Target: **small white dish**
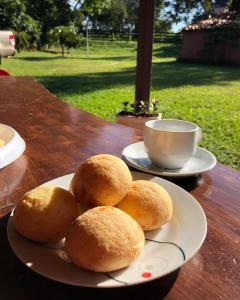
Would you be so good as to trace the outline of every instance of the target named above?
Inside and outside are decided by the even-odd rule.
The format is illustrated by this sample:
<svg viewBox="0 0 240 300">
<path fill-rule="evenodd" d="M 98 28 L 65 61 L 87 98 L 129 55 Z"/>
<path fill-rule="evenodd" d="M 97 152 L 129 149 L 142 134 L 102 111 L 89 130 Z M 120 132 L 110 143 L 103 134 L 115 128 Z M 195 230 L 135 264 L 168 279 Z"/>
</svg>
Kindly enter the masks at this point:
<svg viewBox="0 0 240 300">
<path fill-rule="evenodd" d="M 206 149 L 199 147 L 196 148 L 196 153 L 182 168 L 178 169 L 164 169 L 157 166 L 152 163 L 147 154 L 144 147 L 144 142 L 138 142 L 129 145 L 124 148 L 122 152 L 122 156 L 126 163 L 135 168 L 141 171 L 152 174 L 161 176 L 172 177 L 183 177 L 196 175 L 207 171 L 212 169 L 216 165 L 217 161 L 214 155 Z"/>
<path fill-rule="evenodd" d="M 53 245 L 33 242 L 20 236 L 16 231 L 12 221 L 12 213 L 9 218 L 7 230 L 8 239 L 11 247 L 18 258 L 28 267 L 32 270 L 48 278 L 64 283 L 79 286 L 99 288 L 107 288 L 122 287 L 140 284 L 159 278 L 176 270 L 188 261 L 200 248 L 206 236 L 207 230 L 207 222 L 205 214 L 202 208 L 196 199 L 190 194 L 178 186 L 168 181 L 161 178 L 138 172 L 132 172 L 133 180 L 150 180 L 162 186 L 167 190 L 171 197 L 173 202 L 173 216 L 170 222 L 157 230 L 150 231 L 145 233 L 146 242 L 143 251 L 137 260 L 127 268 L 118 271 L 107 273 L 98 273 L 82 270 L 71 263 L 64 250 L 61 244 Z M 69 187 L 73 174 L 69 174 L 50 181 L 44 184 L 69 189 Z"/>
<path fill-rule="evenodd" d="M 3 168 L 8 165 L 14 161 L 20 156 L 22 155 L 26 147 L 26 145 L 24 141 L 21 137 L 17 132 L 16 130 L 9 126 L 2 124 L 0 124 L 0 139 L 4 141 L 5 143 L 4 145 L 0 147 L 0 169 Z"/>
</svg>

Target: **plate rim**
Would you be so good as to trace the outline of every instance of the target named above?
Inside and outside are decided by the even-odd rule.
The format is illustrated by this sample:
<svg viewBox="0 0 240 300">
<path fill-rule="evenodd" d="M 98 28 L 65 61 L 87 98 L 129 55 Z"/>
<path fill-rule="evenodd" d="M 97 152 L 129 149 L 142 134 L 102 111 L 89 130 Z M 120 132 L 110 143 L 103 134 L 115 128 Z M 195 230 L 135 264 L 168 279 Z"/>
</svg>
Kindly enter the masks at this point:
<svg viewBox="0 0 240 300">
<path fill-rule="evenodd" d="M 122 288 L 130 286 L 135 286 L 157 280 L 175 271 L 183 266 L 199 251 L 203 244 L 207 234 L 207 227 L 208 227 L 206 215 L 202 207 L 195 197 L 185 190 L 179 186 L 167 180 L 157 176 L 153 176 L 150 174 L 140 172 L 132 171 L 131 173 L 135 173 L 147 177 L 151 177 L 151 179 L 158 178 L 156 179 L 162 181 L 171 186 L 180 190 L 188 196 L 200 212 L 204 222 L 204 233 L 198 243 L 197 249 L 189 256 L 184 259 L 182 263 L 177 264 L 170 272 L 166 271 L 161 274 L 151 278 L 146 278 L 142 281 L 138 280 L 133 283 L 119 284 L 103 286 L 94 286 L 90 284 L 89 285 L 85 284 L 74 283 L 70 281 L 59 279 L 53 276 L 46 275 L 46 274 L 26 265 L 26 263 L 22 261 L 21 257 L 19 257 L 12 245 L 12 243 L 9 237 L 10 226 L 22 239 L 26 239 L 20 235 L 14 227 L 14 225 L 12 221 L 12 217 L 13 211 L 11 213 L 8 220 L 7 227 L 7 235 L 9 244 L 13 252 L 18 259 L 26 266 L 31 270 L 44 277 L 53 280 L 57 282 L 74 286 L 93 288 L 101 288 L 105 289 L 114 288 Z M 74 174 L 72 173 L 57 177 L 40 185 L 46 185 L 53 180 L 56 180 L 65 177 L 71 176 Z M 110 274 L 113 272 L 107 272 Z M 150 179 L 145 180 L 151 180 Z"/>
<path fill-rule="evenodd" d="M 26 144 L 25 141 L 15 129 L 7 125 L 3 124 L 0 123 L 0 126 L 2 126 L 10 128 L 10 130 L 12 130 L 14 134 L 13 138 L 4 145 L 0 150 L 0 170 L 4 168 L 12 163 L 20 157 L 24 152 L 26 148 Z"/>
<path fill-rule="evenodd" d="M 145 141 L 140 141 L 138 142 L 132 143 L 123 148 L 122 153 L 122 157 L 125 162 L 130 166 L 142 172 L 154 175 L 160 176 L 173 178 L 178 177 L 185 177 L 197 175 L 211 170 L 216 166 L 217 162 L 217 160 L 214 154 L 208 150 L 202 147 L 196 146 L 197 149 L 208 154 L 213 160 L 213 161 L 209 167 L 203 168 L 197 172 L 172 173 L 171 170 L 167 171 L 160 171 L 164 169 L 159 168 L 159 172 L 158 170 L 153 170 L 144 168 L 129 161 L 124 153 L 128 147 L 130 147 L 137 144 L 143 144 L 144 142 Z"/>
</svg>

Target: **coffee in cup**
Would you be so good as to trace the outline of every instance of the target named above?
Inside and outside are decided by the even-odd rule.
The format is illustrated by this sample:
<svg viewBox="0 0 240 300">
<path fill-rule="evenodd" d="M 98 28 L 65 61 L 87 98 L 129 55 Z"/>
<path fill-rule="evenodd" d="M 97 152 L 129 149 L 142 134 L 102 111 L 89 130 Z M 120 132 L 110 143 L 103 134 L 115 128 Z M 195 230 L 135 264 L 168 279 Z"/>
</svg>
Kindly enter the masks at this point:
<svg viewBox="0 0 240 300">
<path fill-rule="evenodd" d="M 159 119 L 154 120 L 146 121 L 144 128 L 144 141 L 145 149 L 151 161 L 156 165 L 162 168 L 173 169 L 182 168 L 191 157 L 195 154 L 197 143 L 201 140 L 202 134 L 201 128 L 192 122 L 180 120 L 172 119 Z"/>
</svg>

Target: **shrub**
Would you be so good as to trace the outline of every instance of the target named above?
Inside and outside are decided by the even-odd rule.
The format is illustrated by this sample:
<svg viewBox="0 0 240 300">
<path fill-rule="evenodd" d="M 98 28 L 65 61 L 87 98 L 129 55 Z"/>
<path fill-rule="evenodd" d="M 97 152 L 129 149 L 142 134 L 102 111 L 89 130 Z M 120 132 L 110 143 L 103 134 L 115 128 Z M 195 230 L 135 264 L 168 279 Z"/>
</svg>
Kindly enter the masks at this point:
<svg viewBox="0 0 240 300">
<path fill-rule="evenodd" d="M 48 32 L 48 38 L 49 46 L 61 46 L 62 56 L 64 56 L 65 48 L 69 49 L 70 48 L 76 47 L 79 45 L 80 41 L 80 35 L 76 33 L 74 26 L 70 25 L 72 26 L 59 26 L 52 29 Z"/>
</svg>

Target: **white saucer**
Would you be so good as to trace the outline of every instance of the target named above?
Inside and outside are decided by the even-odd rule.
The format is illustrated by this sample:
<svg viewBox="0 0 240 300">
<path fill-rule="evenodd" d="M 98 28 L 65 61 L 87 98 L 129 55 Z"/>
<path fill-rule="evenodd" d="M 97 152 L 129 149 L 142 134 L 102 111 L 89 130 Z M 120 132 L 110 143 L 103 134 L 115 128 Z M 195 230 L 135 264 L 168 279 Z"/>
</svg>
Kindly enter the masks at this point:
<svg viewBox="0 0 240 300">
<path fill-rule="evenodd" d="M 123 159 L 125 160 L 127 164 L 135 168 L 144 172 L 161 176 L 174 177 L 182 177 L 196 175 L 202 173 L 211 169 L 216 165 L 217 161 L 214 155 L 210 152 L 204 148 L 198 147 L 194 156 L 185 164 L 183 168 L 177 169 L 164 169 L 154 165 L 149 158 L 145 150 L 144 146 L 144 142 L 138 142 L 129 145 L 123 149 L 122 154 Z"/>
</svg>

